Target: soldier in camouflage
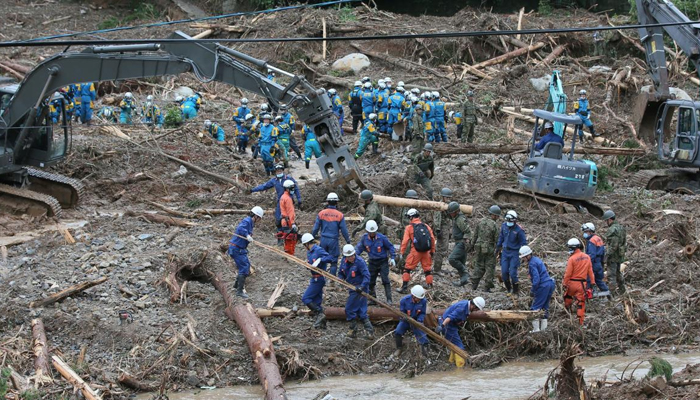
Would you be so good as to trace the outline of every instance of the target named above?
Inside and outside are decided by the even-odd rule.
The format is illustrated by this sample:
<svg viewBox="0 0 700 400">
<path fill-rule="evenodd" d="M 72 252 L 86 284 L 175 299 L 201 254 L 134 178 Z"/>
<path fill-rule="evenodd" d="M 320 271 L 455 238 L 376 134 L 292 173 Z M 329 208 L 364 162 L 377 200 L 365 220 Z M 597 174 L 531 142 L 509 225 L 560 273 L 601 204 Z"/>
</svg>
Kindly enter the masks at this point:
<svg viewBox="0 0 700 400">
<path fill-rule="evenodd" d="M 449 234 L 451 219 L 446 211 L 435 211 L 433 215 L 433 226 L 432 226 L 436 239 L 436 253 L 433 259 L 433 273 L 439 275 L 441 271 L 443 260 L 447 254 L 449 241 Z M 442 202 L 446 203 L 450 202 L 453 194 L 452 190 L 448 188 L 443 188 L 440 193 L 442 198 Z"/>
<path fill-rule="evenodd" d="M 460 212 L 460 204 L 454 201 L 448 204 L 447 214 L 454 220 L 452 228 L 452 240 L 456 243 L 448 259 L 450 265 L 456 269 L 460 277 L 459 281 L 454 283 L 455 286 L 464 286 L 469 283 L 470 277 L 465 265 L 467 258 L 467 253 L 472 250 L 471 233 L 468 223 L 464 214 Z"/>
<path fill-rule="evenodd" d="M 625 228 L 617 222 L 615 213 L 611 210 L 607 210 L 603 215 L 602 219 L 607 223 L 608 229 L 605 237 L 607 262 L 608 280 L 609 286 L 611 290 L 617 290 L 617 294 L 622 294 L 626 291 L 624 279 L 620 269 L 622 264 L 625 260 L 625 254 L 627 245 Z"/>
<path fill-rule="evenodd" d="M 480 220 L 477 226 L 474 236 L 474 248 L 475 252 L 474 267 L 474 274 L 472 284 L 472 289 L 477 290 L 480 281 L 485 274 L 485 291 L 490 293 L 494 286 L 494 276 L 496 264 L 495 249 L 499 234 L 499 226 L 497 222 L 501 213 L 500 206 L 494 205 L 488 209 L 489 215 Z"/>
<path fill-rule="evenodd" d="M 398 242 L 402 241 L 404 232 L 406 226 L 410 224 L 410 219 L 407 215 L 407 211 L 411 208 L 409 207 L 402 207 L 400 215 L 399 225 L 396 228 L 396 234 Z M 405 260 L 410 252 L 411 244 L 409 243 L 405 252 L 399 259 L 397 266 L 398 270 L 402 271 L 405 264 Z M 418 200 L 418 193 L 414 190 L 410 189 L 405 193 L 405 198 Z"/>
<path fill-rule="evenodd" d="M 421 103 L 416 104 L 412 119 L 412 126 L 411 151 L 413 156 L 416 156 L 421 150 L 424 146 L 425 136 L 425 125 L 423 119 L 423 107 Z"/>
<path fill-rule="evenodd" d="M 370 220 L 374 220 L 380 228 L 377 230 L 385 236 L 387 232 L 387 228 L 385 224 L 383 224 L 383 218 L 381 210 L 377 202 L 373 200 L 373 193 L 369 190 L 363 190 L 360 195 L 361 198 L 364 202 L 365 216 L 360 225 L 353 230 L 352 234 L 353 240 L 357 233 L 365 229 L 366 223 Z"/>
<path fill-rule="evenodd" d="M 467 99 L 463 105 L 463 115 L 464 131 L 461 138 L 462 143 L 467 142 L 472 144 L 474 137 L 475 126 L 477 125 L 477 118 L 476 114 L 477 110 L 476 105 L 474 101 L 474 91 L 467 91 Z"/>
<path fill-rule="evenodd" d="M 407 177 L 410 185 L 418 184 L 422 186 L 431 201 L 433 198 L 433 193 L 431 181 L 434 175 L 434 160 L 432 155 L 433 145 L 427 142 L 423 148 L 422 152 L 414 157 L 413 158 L 413 163 L 407 170 Z"/>
</svg>

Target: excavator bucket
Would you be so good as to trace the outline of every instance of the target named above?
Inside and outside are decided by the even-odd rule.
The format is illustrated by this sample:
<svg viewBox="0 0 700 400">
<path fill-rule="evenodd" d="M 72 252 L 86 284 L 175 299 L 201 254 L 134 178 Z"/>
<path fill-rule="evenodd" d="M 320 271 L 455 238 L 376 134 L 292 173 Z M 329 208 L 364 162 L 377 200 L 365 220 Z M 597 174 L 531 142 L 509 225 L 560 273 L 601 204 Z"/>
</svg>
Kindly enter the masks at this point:
<svg viewBox="0 0 700 400">
<path fill-rule="evenodd" d="M 633 122 L 638 133 L 638 137 L 647 144 L 654 145 L 656 136 L 655 132 L 658 113 L 664 104 L 664 100 L 660 99 L 653 93 L 639 93 L 636 99 L 633 111 Z"/>
<path fill-rule="evenodd" d="M 398 140 L 403 138 L 405 134 L 405 131 L 406 125 L 404 120 L 403 120 L 396 123 L 394 123 L 392 127 L 393 127 L 392 140 Z"/>
</svg>

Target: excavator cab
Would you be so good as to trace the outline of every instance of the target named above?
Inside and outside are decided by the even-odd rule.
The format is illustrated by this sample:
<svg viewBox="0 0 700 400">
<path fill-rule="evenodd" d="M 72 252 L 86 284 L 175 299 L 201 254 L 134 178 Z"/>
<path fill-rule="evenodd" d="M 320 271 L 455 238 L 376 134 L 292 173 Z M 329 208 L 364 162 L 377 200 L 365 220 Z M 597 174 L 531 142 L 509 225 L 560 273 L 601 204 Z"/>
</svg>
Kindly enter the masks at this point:
<svg viewBox="0 0 700 400">
<path fill-rule="evenodd" d="M 659 160 L 663 163 L 677 166 L 700 167 L 700 161 L 698 157 L 699 136 L 698 125 L 700 118 L 700 102 L 696 102 L 684 100 L 669 100 L 662 105 L 658 112 L 655 132 Z"/>
</svg>

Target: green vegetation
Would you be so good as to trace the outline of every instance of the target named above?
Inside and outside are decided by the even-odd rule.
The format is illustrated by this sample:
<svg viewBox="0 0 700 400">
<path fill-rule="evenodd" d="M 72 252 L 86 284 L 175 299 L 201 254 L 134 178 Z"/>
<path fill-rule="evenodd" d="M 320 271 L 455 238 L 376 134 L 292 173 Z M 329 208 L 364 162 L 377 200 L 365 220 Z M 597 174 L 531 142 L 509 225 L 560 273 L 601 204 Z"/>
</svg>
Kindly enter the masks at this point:
<svg viewBox="0 0 700 400">
<path fill-rule="evenodd" d="M 338 16 L 340 23 L 344 23 L 355 22 L 357 21 L 357 17 L 354 12 L 354 9 L 350 7 L 344 7 L 339 9 Z"/>
<path fill-rule="evenodd" d="M 35 389 L 30 389 L 21 393 L 20 398 L 24 400 L 38 400 L 42 398 L 42 394 L 39 390 Z"/>
<path fill-rule="evenodd" d="M 182 115 L 179 106 L 172 104 L 167 106 L 165 110 L 164 125 L 165 128 L 172 128 L 177 127 L 182 124 Z"/>
<path fill-rule="evenodd" d="M 132 0 L 129 7 L 130 12 L 121 18 L 114 16 L 109 17 L 98 24 L 98 29 L 110 29 L 127 25 L 135 21 L 142 20 L 152 20 L 161 19 L 161 14 L 154 4 L 144 1 Z"/>
<path fill-rule="evenodd" d="M 189 200 L 186 204 L 187 207 L 192 208 L 196 208 L 200 206 L 201 206 L 202 202 L 200 199 L 192 199 L 194 200 Z"/>
<path fill-rule="evenodd" d="M 11 375 L 11 370 L 8 368 L 4 368 L 0 373 L 0 399 L 4 399 L 8 389 L 8 379 Z"/>
<path fill-rule="evenodd" d="M 614 177 L 618 177 L 615 171 L 604 165 L 598 165 L 598 179 L 597 190 L 604 192 L 609 192 L 613 190 L 613 187 L 609 179 L 609 178 Z"/>
<path fill-rule="evenodd" d="M 654 357 L 649 360 L 651 367 L 647 375 L 650 379 L 657 376 L 664 376 L 667 382 L 672 380 L 672 376 L 673 368 L 669 362 L 661 358 L 657 357 Z"/>
<path fill-rule="evenodd" d="M 553 11 L 553 7 L 551 1 L 552 0 L 539 0 L 538 5 L 538 12 L 540 15 L 547 16 L 551 15 Z"/>
</svg>

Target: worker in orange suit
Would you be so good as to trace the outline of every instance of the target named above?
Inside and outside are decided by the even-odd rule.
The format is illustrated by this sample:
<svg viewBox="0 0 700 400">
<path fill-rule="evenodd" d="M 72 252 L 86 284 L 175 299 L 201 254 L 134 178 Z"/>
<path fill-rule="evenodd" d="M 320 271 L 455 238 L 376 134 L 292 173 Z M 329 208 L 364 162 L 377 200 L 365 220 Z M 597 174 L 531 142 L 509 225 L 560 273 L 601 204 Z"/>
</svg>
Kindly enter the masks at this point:
<svg viewBox="0 0 700 400">
<path fill-rule="evenodd" d="M 589 289 L 587 289 L 587 283 L 589 279 L 591 285 L 595 285 L 595 279 L 592 268 L 591 257 L 583 252 L 583 246 L 578 239 L 572 238 L 567 243 L 570 255 L 567 264 L 563 282 L 564 290 L 564 304 L 567 310 L 571 311 L 572 304 L 574 306 L 581 325 L 583 324 L 585 313 L 585 304 L 587 299 L 592 297 Z"/>
<path fill-rule="evenodd" d="M 432 258 L 436 250 L 435 239 L 432 229 L 426 224 L 421 222 L 418 210 L 414 209 L 409 209 L 406 214 L 410 221 L 409 225 L 405 228 L 402 242 L 399 257 L 403 255 L 410 244 L 411 248 L 404 265 L 402 277 L 403 284 L 401 288 L 397 290 L 400 293 L 407 293 L 411 273 L 420 262 L 423 270 L 428 288 L 432 287 L 433 280 L 432 273 Z"/>
<path fill-rule="evenodd" d="M 290 255 L 294 255 L 296 246 L 298 229 L 295 223 L 295 211 L 292 196 L 295 189 L 295 183 L 291 180 L 286 180 L 283 184 L 284 190 L 285 190 L 280 199 L 279 207 L 281 216 L 281 226 L 278 232 L 278 238 L 284 239 L 284 251 Z"/>
</svg>

